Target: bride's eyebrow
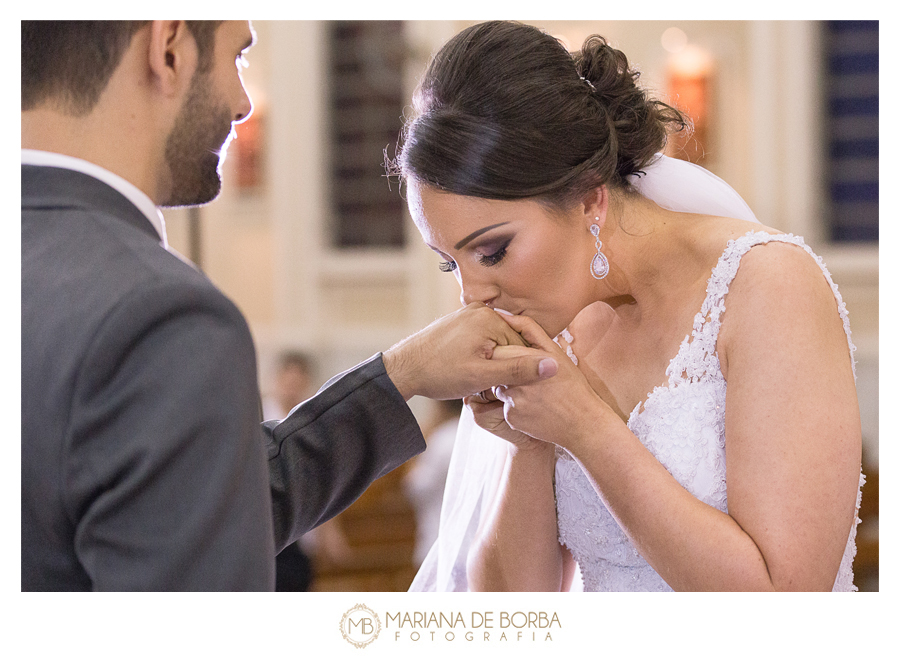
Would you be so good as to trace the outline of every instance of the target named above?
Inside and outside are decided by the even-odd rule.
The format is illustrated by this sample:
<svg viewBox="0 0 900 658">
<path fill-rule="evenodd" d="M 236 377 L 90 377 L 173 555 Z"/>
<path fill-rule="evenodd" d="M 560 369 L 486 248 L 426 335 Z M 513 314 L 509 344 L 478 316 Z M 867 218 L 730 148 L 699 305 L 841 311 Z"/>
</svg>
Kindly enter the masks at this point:
<svg viewBox="0 0 900 658">
<path fill-rule="evenodd" d="M 455 250 L 459 250 L 472 240 L 486 232 L 498 227 L 508 224 L 508 222 L 505 222 L 487 226 L 475 231 L 457 243 L 454 247 Z"/>
</svg>

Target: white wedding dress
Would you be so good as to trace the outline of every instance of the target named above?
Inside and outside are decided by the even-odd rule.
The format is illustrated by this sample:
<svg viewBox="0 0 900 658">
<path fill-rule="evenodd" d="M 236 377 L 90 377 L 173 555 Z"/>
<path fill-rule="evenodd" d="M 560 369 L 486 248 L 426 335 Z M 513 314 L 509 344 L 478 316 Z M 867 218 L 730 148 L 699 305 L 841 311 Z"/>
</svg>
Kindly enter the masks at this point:
<svg viewBox="0 0 900 658">
<path fill-rule="evenodd" d="M 738 269 L 742 256 L 754 246 L 776 241 L 798 245 L 816 259 L 834 292 L 847 337 L 851 361 L 855 349 L 851 341 L 847 312 L 838 291 L 822 261 L 797 236 L 752 232 L 736 240 L 730 241 L 708 281 L 706 298 L 695 318 L 692 334 L 686 337 L 667 369 L 668 385 L 655 388 L 630 414 L 627 426 L 683 487 L 700 500 L 726 513 L 728 509 L 725 463 L 725 423 L 726 383 L 720 370 L 716 349 L 717 336 L 729 286 Z M 559 541 L 569 548 L 579 567 L 584 591 L 672 591 L 665 582 L 640 555 L 604 505 L 579 465 L 561 450 L 556 469 L 556 489 Z M 835 591 L 854 590 L 852 569 L 858 516 L 852 526 L 834 587 Z"/>
<path fill-rule="evenodd" d="M 795 244 L 815 259 L 833 290 L 847 336 L 849 356 L 856 372 L 846 308 L 824 264 L 798 236 L 757 232 L 730 241 L 708 280 L 706 299 L 696 315 L 692 333 L 685 338 L 667 370 L 668 384 L 657 388 L 630 415 L 627 426 L 685 488 L 703 502 L 727 513 L 724 422 L 726 387 L 716 352 L 716 340 L 728 290 L 743 257 L 751 247 L 773 241 Z M 464 591 L 468 589 L 466 564 L 470 542 L 489 513 L 507 454 L 507 442 L 476 426 L 471 410 L 465 407 L 461 417 L 444 495 L 439 536 L 411 585 L 410 591 Z M 573 590 L 626 591 L 672 591 L 639 554 L 600 499 L 578 464 L 559 447 L 555 478 L 559 541 L 570 550 L 579 567 Z M 732 217 L 758 222 L 749 207 L 726 183 L 700 167 L 662 156 L 648 169 L 646 175 L 631 182 L 645 196 L 666 209 L 682 212 Z M 833 590 L 854 591 L 852 565 L 858 515 L 848 532 L 847 544 Z M 860 473 L 860 488 L 865 479 Z"/>
</svg>

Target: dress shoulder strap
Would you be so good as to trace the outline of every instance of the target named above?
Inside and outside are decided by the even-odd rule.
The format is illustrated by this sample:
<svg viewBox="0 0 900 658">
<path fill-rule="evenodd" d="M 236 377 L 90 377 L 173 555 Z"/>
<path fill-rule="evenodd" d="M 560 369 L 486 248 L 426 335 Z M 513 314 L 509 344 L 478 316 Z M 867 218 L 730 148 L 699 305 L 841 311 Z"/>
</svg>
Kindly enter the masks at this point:
<svg viewBox="0 0 900 658">
<path fill-rule="evenodd" d="M 701 310 L 695 318 L 693 333 L 694 342 L 698 339 L 697 333 L 704 333 L 707 341 L 711 341 L 710 347 L 714 347 L 720 325 L 720 317 L 725 309 L 725 299 L 731 283 L 736 275 L 742 258 L 752 247 L 773 242 L 778 242 L 796 245 L 805 251 L 815 260 L 833 291 L 848 342 L 854 376 L 856 377 L 855 347 L 852 341 L 847 309 L 839 291 L 822 259 L 810 249 L 802 237 L 791 234 L 773 234 L 762 231 L 752 231 L 736 239 L 730 240 L 708 280 L 706 297 Z"/>
</svg>

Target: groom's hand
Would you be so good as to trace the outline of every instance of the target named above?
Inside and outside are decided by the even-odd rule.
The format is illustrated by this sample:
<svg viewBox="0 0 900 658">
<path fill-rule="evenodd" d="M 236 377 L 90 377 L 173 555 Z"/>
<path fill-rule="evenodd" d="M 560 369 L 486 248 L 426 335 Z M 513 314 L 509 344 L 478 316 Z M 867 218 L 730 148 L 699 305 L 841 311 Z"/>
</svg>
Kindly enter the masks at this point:
<svg viewBox="0 0 900 658">
<path fill-rule="evenodd" d="M 388 375 L 405 399 L 418 395 L 435 399 L 459 399 L 499 385 L 524 385 L 553 376 L 559 367 L 555 360 L 533 349 L 513 358 L 492 359 L 495 346 L 526 345 L 522 338 L 495 311 L 480 303 L 473 303 L 437 320 L 424 329 L 402 341 L 385 352 L 383 358 Z"/>
</svg>

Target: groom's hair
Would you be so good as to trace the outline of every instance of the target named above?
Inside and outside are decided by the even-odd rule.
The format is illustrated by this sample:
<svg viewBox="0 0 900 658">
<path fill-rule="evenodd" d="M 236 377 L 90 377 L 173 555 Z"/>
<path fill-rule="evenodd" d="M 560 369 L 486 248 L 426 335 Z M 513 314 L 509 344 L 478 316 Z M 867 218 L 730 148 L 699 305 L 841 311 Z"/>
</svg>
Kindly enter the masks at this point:
<svg viewBox="0 0 900 658">
<path fill-rule="evenodd" d="M 21 111 L 36 109 L 45 104 L 72 116 L 86 116 L 93 109 L 129 46 L 134 35 L 151 21 L 21 21 L 21 56 L 22 78 Z M 199 56 L 198 72 L 205 72 L 212 66 L 215 31 L 222 21 L 186 21 L 187 28 L 197 43 Z"/>
</svg>

